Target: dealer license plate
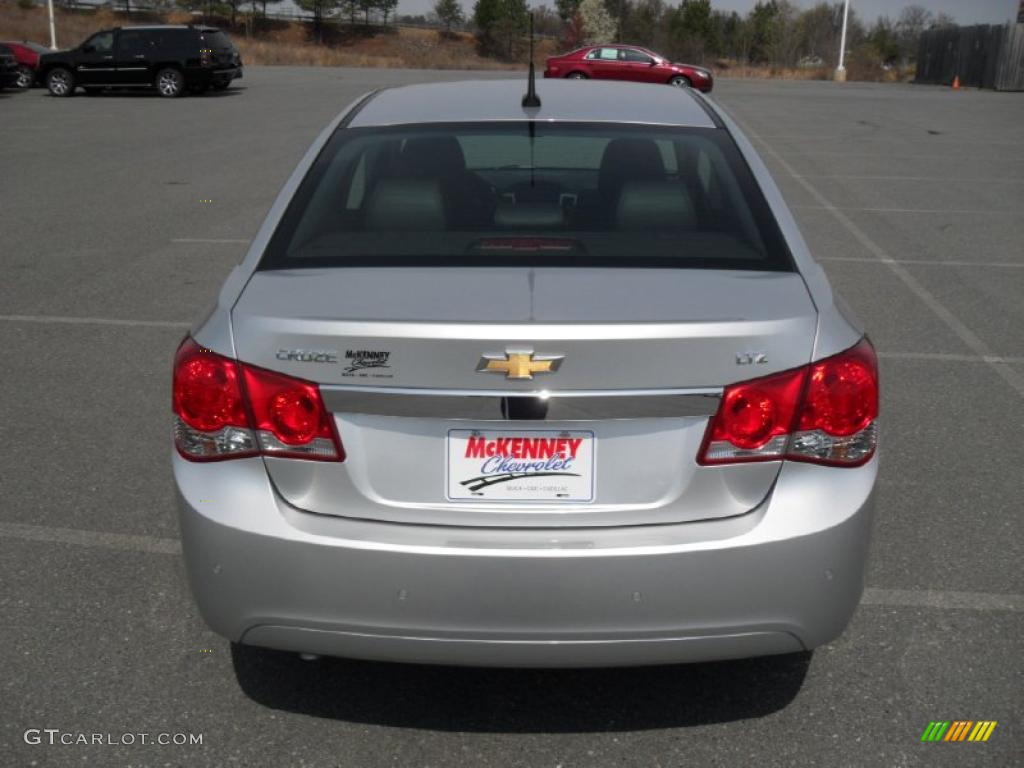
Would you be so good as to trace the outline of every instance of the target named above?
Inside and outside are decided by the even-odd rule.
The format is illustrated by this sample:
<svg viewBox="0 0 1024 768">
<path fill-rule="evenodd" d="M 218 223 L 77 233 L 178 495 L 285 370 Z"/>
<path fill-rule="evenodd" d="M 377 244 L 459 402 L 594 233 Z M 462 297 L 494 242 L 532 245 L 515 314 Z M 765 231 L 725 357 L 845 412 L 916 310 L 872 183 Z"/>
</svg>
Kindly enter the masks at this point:
<svg viewBox="0 0 1024 768">
<path fill-rule="evenodd" d="M 542 502 L 591 502 L 594 496 L 595 436 L 589 431 L 529 430 L 477 430 L 453 429 L 447 433 L 447 496 L 449 500 L 463 501 Z"/>
</svg>

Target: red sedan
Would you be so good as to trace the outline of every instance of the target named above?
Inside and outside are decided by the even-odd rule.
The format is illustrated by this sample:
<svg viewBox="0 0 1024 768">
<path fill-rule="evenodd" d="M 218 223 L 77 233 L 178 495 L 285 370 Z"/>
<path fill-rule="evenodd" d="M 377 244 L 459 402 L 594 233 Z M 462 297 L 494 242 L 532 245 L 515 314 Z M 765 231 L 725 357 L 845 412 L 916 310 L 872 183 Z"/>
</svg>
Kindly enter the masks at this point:
<svg viewBox="0 0 1024 768">
<path fill-rule="evenodd" d="M 649 83 L 668 84 L 680 87 L 692 87 L 706 93 L 713 89 L 713 77 L 709 70 L 691 65 L 673 63 L 656 53 L 638 46 L 602 45 L 581 48 L 561 56 L 549 58 L 544 74 L 546 78 L 595 79 L 622 80 Z"/>
<path fill-rule="evenodd" d="M 42 45 L 30 42 L 0 41 L 0 45 L 4 45 L 11 50 L 18 64 L 18 77 L 17 86 L 21 88 L 28 88 L 33 84 L 39 57 L 42 53 L 50 53 L 50 49 Z"/>
</svg>

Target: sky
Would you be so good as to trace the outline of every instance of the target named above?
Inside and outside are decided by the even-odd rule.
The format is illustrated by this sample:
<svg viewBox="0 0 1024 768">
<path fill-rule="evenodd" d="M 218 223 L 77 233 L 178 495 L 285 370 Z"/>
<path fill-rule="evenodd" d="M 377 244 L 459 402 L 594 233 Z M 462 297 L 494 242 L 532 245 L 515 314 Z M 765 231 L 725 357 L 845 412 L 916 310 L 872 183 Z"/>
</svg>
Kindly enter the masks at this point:
<svg viewBox="0 0 1024 768">
<path fill-rule="evenodd" d="M 919 4 L 935 13 L 946 12 L 960 24 L 983 23 L 1002 23 L 1016 18 L 1018 0 L 905 0 L 850 0 L 851 8 L 855 9 L 861 19 L 870 22 L 882 14 L 895 18 L 904 5 Z M 398 14 L 414 15 L 428 12 L 436 0 L 399 0 Z M 712 8 L 717 10 L 734 11 L 745 14 L 754 6 L 756 0 L 711 0 Z M 527 0 L 531 6 L 547 5 L 554 8 L 554 0 Z M 795 5 L 806 8 L 816 4 L 816 0 L 793 0 Z M 471 12 L 474 0 L 460 0 L 467 14 Z M 677 5 L 679 0 L 666 0 L 669 5 Z"/>
</svg>

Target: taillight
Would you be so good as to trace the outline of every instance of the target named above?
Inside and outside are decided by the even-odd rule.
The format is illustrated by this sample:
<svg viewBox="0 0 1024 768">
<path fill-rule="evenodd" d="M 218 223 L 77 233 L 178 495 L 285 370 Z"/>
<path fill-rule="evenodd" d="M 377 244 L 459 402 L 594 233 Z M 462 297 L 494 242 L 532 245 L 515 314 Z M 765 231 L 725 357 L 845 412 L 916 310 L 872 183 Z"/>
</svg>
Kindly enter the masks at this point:
<svg viewBox="0 0 1024 768">
<path fill-rule="evenodd" d="M 334 460 L 342 460 L 344 455 L 330 416 L 322 402 L 318 387 L 310 383 L 274 372 L 249 366 L 243 364 L 245 383 L 260 449 L 268 455 Z"/>
<path fill-rule="evenodd" d="M 876 450 L 879 387 L 876 355 L 870 343 L 866 338 L 857 345 L 834 356 L 798 369 L 732 385 L 726 388 L 717 413 L 710 421 L 698 462 L 707 465 L 786 459 L 842 466 L 858 466 L 868 461 Z"/>
<path fill-rule="evenodd" d="M 260 454 L 321 460 L 343 461 L 344 453 L 330 415 L 323 404 L 318 388 L 315 384 L 237 362 L 201 347 L 188 337 L 179 348 L 175 358 L 173 382 L 173 410 L 176 415 L 175 444 L 183 457 L 197 461 L 236 458 Z"/>
</svg>

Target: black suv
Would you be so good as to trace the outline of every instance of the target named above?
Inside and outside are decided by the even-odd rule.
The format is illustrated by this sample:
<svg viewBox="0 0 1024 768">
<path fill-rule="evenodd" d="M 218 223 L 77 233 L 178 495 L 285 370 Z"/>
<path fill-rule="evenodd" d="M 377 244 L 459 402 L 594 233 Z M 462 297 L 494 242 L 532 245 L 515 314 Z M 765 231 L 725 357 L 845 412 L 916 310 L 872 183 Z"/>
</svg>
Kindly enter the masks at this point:
<svg viewBox="0 0 1024 768">
<path fill-rule="evenodd" d="M 72 96 L 79 85 L 88 93 L 96 93 L 106 88 L 153 87 L 164 97 L 178 97 L 187 91 L 202 92 L 208 89 L 223 90 L 236 78 L 242 77 L 242 64 L 239 54 L 225 33 L 213 26 L 151 26 L 121 27 L 98 32 L 74 49 L 44 54 L 40 57 L 36 77 L 55 96 Z"/>
</svg>

